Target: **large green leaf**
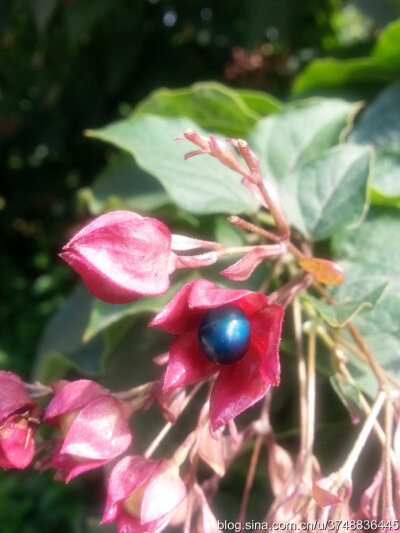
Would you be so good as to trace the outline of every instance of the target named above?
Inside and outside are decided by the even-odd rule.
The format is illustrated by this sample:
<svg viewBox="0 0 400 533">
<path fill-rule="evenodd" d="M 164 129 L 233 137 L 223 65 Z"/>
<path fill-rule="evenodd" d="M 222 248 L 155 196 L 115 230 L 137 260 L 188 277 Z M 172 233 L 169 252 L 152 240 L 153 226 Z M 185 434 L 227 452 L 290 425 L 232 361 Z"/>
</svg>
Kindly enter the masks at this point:
<svg viewBox="0 0 400 533">
<path fill-rule="evenodd" d="M 397 211 L 374 207 L 370 212 L 365 222 L 359 227 L 336 236 L 333 240 L 334 255 L 340 259 L 345 272 L 351 272 L 352 277 L 376 276 L 376 280 L 385 278 L 389 280 L 387 291 L 373 309 L 357 316 L 354 321 L 380 365 L 393 376 L 400 380 L 400 299 L 399 295 L 400 287 L 400 218 Z M 350 352 L 346 352 L 353 374 L 366 393 L 374 395 L 377 388 L 376 380 L 369 366 L 355 358 Z"/>
<path fill-rule="evenodd" d="M 399 64 L 400 60 L 400 19 L 399 19 L 388 25 L 380 35 L 373 51 L 372 56 L 377 60 L 383 63 L 391 64 L 395 63 Z"/>
<path fill-rule="evenodd" d="M 63 307 L 53 318 L 48 325 L 41 340 L 36 358 L 33 372 L 35 377 L 46 382 L 62 376 L 67 370 L 72 368 L 90 374 L 95 374 L 99 372 L 102 354 L 105 347 L 104 341 L 100 336 L 93 338 L 89 343 L 84 343 L 82 339 L 92 308 L 94 297 L 82 283 L 69 297 Z"/>
<path fill-rule="evenodd" d="M 282 103 L 274 97 L 268 93 L 258 91 L 254 91 L 246 89 L 237 89 L 236 92 L 252 111 L 261 117 L 262 117 L 268 114 L 273 113 L 282 109 Z"/>
<path fill-rule="evenodd" d="M 359 105 L 339 99 L 320 99 L 316 98 L 297 102 L 288 105 L 282 111 L 260 121 L 251 134 L 249 140 L 250 145 L 260 159 L 262 172 L 265 178 L 278 182 L 282 181 L 300 165 L 306 162 L 339 142 L 341 132 L 345 129 Z"/>
<path fill-rule="evenodd" d="M 336 305 L 331 305 L 306 293 L 303 298 L 311 303 L 320 315 L 333 327 L 341 327 L 354 317 L 364 309 L 370 310 L 378 301 L 381 297 L 388 283 L 387 281 L 380 281 L 374 278 L 365 278 L 351 284 L 345 283 L 347 291 L 337 301 Z"/>
<path fill-rule="evenodd" d="M 152 211 L 166 204 L 170 201 L 168 195 L 165 190 L 155 178 L 144 171 L 137 165 L 133 157 L 128 154 L 122 154 L 113 159 L 97 177 L 91 187 L 83 189 L 79 192 L 80 197 L 85 203 L 92 214 L 99 214 L 108 210 L 129 209 L 143 213 Z"/>
<path fill-rule="evenodd" d="M 392 84 L 379 94 L 375 101 L 366 108 L 357 124 L 349 136 L 349 141 L 361 144 L 372 144 L 376 147 L 400 151 L 400 81 Z"/>
<path fill-rule="evenodd" d="M 168 117 L 184 116 L 190 118 L 200 126 L 210 132 L 220 133 L 232 137 L 245 137 L 261 116 L 278 110 L 281 106 L 276 99 L 266 94 L 248 91 L 242 93 L 215 82 L 196 83 L 190 87 L 172 90 L 166 89 L 160 89 L 154 92 L 136 107 L 133 116 L 144 113 Z"/>
<path fill-rule="evenodd" d="M 400 217 L 397 210 L 372 207 L 369 212 L 367 217 L 363 224 L 352 230 L 340 233 L 334 237 L 332 243 L 334 256 L 339 260 L 346 270 L 352 270 L 354 277 L 367 273 L 367 275 L 384 276 L 390 280 L 389 292 L 394 293 L 400 291 Z"/>
<path fill-rule="evenodd" d="M 378 205 L 387 205 L 396 207 L 400 207 L 400 152 L 395 152 L 388 150 L 382 149 L 377 151 L 371 180 L 371 203 Z"/>
<path fill-rule="evenodd" d="M 241 185 L 239 176 L 210 156 L 197 156 L 185 162 L 183 154 L 196 148 L 188 141 L 174 142 L 174 137 L 181 135 L 186 128 L 193 128 L 203 135 L 207 134 L 188 118 L 171 118 L 148 115 L 140 115 L 130 119 L 117 122 L 101 129 L 88 132 L 90 136 L 103 140 L 131 153 L 140 167 L 155 177 L 163 184 L 176 204 L 190 212 L 202 214 L 224 212 L 231 213 L 250 212 L 255 210 L 256 202 L 249 192 Z"/>
<path fill-rule="evenodd" d="M 366 203 L 366 195 L 370 162 L 370 152 L 368 148 L 361 147 L 354 145 L 341 145 L 328 150 L 303 165 L 297 167 L 295 171 L 282 182 L 280 188 L 284 208 L 291 223 L 295 225 L 304 235 L 316 240 L 325 239 L 343 228 L 359 222 L 365 211 Z"/>
<path fill-rule="evenodd" d="M 317 89 L 339 87 L 354 83 L 374 84 L 385 83 L 395 80 L 400 72 L 400 19 L 391 24 L 382 32 L 370 57 L 343 60 L 332 58 L 317 59 L 309 64 L 306 68 L 297 78 L 293 86 L 293 93 L 298 94 Z"/>
<path fill-rule="evenodd" d="M 377 98 L 366 108 L 357 124 L 349 136 L 349 141 L 353 143 L 366 144 L 372 144 L 376 149 L 376 159 L 371 180 L 371 201 L 376 204 L 400 206 L 400 82 L 395 82 L 379 94 Z"/>
</svg>

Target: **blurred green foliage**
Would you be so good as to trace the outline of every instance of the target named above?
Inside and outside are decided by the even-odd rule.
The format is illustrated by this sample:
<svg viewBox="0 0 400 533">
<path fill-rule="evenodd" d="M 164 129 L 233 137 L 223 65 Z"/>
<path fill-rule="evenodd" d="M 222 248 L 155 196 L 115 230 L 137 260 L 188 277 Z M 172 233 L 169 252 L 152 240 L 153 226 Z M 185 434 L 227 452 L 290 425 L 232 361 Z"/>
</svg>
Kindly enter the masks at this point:
<svg viewBox="0 0 400 533">
<path fill-rule="evenodd" d="M 47 375 L 39 359 L 34 366 L 35 349 L 46 322 L 62 305 L 75 277 L 56 257 L 58 251 L 81 218 L 121 204 L 122 195 L 126 207 L 164 215 L 172 225 L 241 242 L 241 234 L 226 226 L 222 217 L 197 216 L 172 207 L 169 198 L 155 180 L 129 157 L 118 155 L 107 145 L 84 138 L 83 130 L 99 128 L 115 120 L 129 117 L 138 102 L 159 86 L 171 89 L 211 79 L 231 85 L 237 92 L 215 88 L 209 106 L 220 90 L 219 113 L 227 99 L 243 102 L 238 106 L 226 105 L 225 117 L 235 110 L 234 133 L 230 126 L 215 126 L 213 109 L 208 116 L 199 116 L 199 98 L 208 98 L 199 85 L 192 91 L 158 91 L 136 108 L 135 117 L 151 109 L 161 116 L 182 114 L 204 127 L 228 134 L 245 136 L 259 118 L 280 108 L 279 100 L 307 94 L 333 94 L 357 99 L 372 97 L 400 73 L 399 22 L 393 22 L 400 14 L 400 1 L 288 0 L 228 0 L 224 1 L 132 0 L 0 0 L 0 186 L 0 319 L 2 334 L 0 341 L 0 366 L 30 378 L 34 372 L 50 379 L 65 372 L 65 352 L 76 353 L 69 347 L 46 353 L 46 334 L 41 342 L 41 353 L 54 358 Z M 88 503 L 98 512 L 98 503 L 87 496 L 89 492 L 52 483 L 49 477 L 26 473 L 12 475 L 0 473 L 0 522 L 3 533 L 70 532 L 85 533 Z M 109 359 L 113 343 L 129 352 L 128 340 L 143 323 L 121 321 L 107 329 L 106 339 L 92 338 L 78 364 L 70 366 L 76 373 L 84 360 L 87 371 L 99 370 L 99 352 Z M 398 152 L 378 150 L 382 174 L 372 193 L 377 204 L 392 203 L 400 194 L 384 177 L 398 168 Z M 81 325 L 97 331 L 101 319 L 114 320 L 101 305 L 88 302 L 80 308 L 91 319 Z M 67 326 L 71 317 L 57 315 L 61 330 Z M 120 310 L 131 318 L 137 312 L 134 307 Z M 256 93 L 252 89 L 273 93 L 274 98 Z M 73 298 L 91 299 L 77 290 Z M 289 429 L 291 421 L 279 424 L 282 431 Z M 369 131 L 368 115 L 364 115 L 364 130 Z M 110 383 L 121 378 L 110 373 Z M 282 394 L 281 406 L 290 401 Z M 129 178 L 133 173 L 138 178 L 134 184 Z M 138 349 L 145 354 L 148 345 Z M 357 133 L 362 136 L 363 122 Z"/>
</svg>

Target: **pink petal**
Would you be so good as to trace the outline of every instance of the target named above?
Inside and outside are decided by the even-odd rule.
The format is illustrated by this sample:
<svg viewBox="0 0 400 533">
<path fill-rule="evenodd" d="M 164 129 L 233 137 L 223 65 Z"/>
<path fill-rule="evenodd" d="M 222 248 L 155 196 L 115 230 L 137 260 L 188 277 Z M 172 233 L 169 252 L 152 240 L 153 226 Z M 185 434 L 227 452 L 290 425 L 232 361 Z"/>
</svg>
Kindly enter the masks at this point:
<svg viewBox="0 0 400 533">
<path fill-rule="evenodd" d="M 257 246 L 255 247 L 238 261 L 220 272 L 220 274 L 234 281 L 243 281 L 248 279 L 258 265 L 266 259 L 274 256 L 282 254 L 282 248 L 280 245 L 273 246 L 267 248 L 263 246 Z"/>
<path fill-rule="evenodd" d="M 0 371 L 0 422 L 15 412 L 23 408 L 32 408 L 37 405 L 29 396 L 26 391 L 22 381 L 17 375 L 10 372 Z"/>
<path fill-rule="evenodd" d="M 45 415 L 44 420 L 57 427 L 57 422 L 56 417 L 68 412 L 82 407 L 89 402 L 96 398 L 109 394 L 106 388 L 90 380 L 81 379 L 67 384 L 57 393 L 48 405 Z"/>
<path fill-rule="evenodd" d="M 273 436 L 274 435 L 268 435 L 267 439 L 268 453 L 268 468 L 269 480 L 273 494 L 276 498 L 280 493 L 292 473 L 293 473 L 294 467 L 293 461 L 290 455 L 284 448 L 277 444 Z"/>
<path fill-rule="evenodd" d="M 89 402 L 79 413 L 71 425 L 63 444 L 60 454 L 68 454 L 94 460 L 109 460 L 119 455 L 126 450 L 131 443 L 132 437 L 128 423 L 123 415 L 119 402 L 110 396 L 103 396 Z"/>
<path fill-rule="evenodd" d="M 27 467 L 31 462 L 34 456 L 35 450 L 35 446 L 33 430 L 29 426 L 28 421 L 17 416 L 15 416 L 6 423 L 7 424 L 0 429 L 0 448 L 3 453 L 4 457 L 3 461 L 9 463 L 8 467 L 12 467 L 21 469 Z"/>
<path fill-rule="evenodd" d="M 64 247 L 61 256 L 74 269 L 81 275 L 90 290 L 99 298 L 110 303 L 125 303 L 133 301 L 143 295 L 155 295 L 167 292 L 169 285 L 169 259 L 171 248 L 171 236 L 167 226 L 153 218 L 145 218 L 129 211 L 115 211 L 100 216 L 77 233 Z"/>
<path fill-rule="evenodd" d="M 210 507 L 202 489 L 198 486 L 196 486 L 197 491 L 197 495 L 199 499 L 199 516 L 197 524 L 197 533 L 215 533 L 220 530 L 218 523 Z"/>
<path fill-rule="evenodd" d="M 140 518 L 142 524 L 148 523 L 162 518 L 166 515 L 171 512 L 183 501 L 186 496 L 186 487 L 179 475 L 178 469 L 174 467 L 167 461 L 162 461 L 157 469 L 152 475 L 145 490 L 141 508 L 141 514 Z"/>
<path fill-rule="evenodd" d="M 140 523 L 139 519 L 133 517 L 124 511 L 121 511 L 118 517 L 118 533 L 157 533 L 161 531 L 168 523 L 168 517 L 145 524 Z"/>
<path fill-rule="evenodd" d="M 127 513 L 122 511 L 118 517 L 118 530 L 117 528 L 118 533 L 141 533 L 147 530 L 140 524 L 140 521 Z"/>
<path fill-rule="evenodd" d="M 313 483 L 312 492 L 313 498 L 320 507 L 330 506 L 341 502 L 341 499 L 335 494 L 323 488 L 316 483 Z"/>
<path fill-rule="evenodd" d="M 188 307 L 188 299 L 194 283 L 200 280 L 194 280 L 185 284 L 164 308 L 161 312 L 159 312 L 151 322 L 149 326 L 157 326 L 166 331 L 173 334 L 180 334 L 194 327 L 194 324 L 199 322 L 200 317 L 203 314 L 196 310 L 192 312 Z"/>
<path fill-rule="evenodd" d="M 363 493 L 360 502 L 360 509 L 362 516 L 370 520 L 374 520 L 378 519 L 379 510 L 381 497 L 381 493 L 382 487 L 384 480 L 384 476 L 385 470 L 384 463 L 382 462 L 372 481 L 370 485 Z"/>
<path fill-rule="evenodd" d="M 278 385 L 280 380 L 279 343 L 280 343 L 282 323 L 284 314 L 283 308 L 277 305 L 271 305 L 259 311 L 250 318 L 251 334 L 251 343 L 261 356 L 261 374 L 268 384 Z"/>
<path fill-rule="evenodd" d="M 53 479 L 64 481 L 68 483 L 74 478 L 81 474 L 104 465 L 107 461 L 103 460 L 97 461 L 85 461 L 79 462 L 71 456 L 60 453 L 62 445 L 59 445 L 54 451 L 50 463 L 41 466 L 41 471 L 48 468 L 54 468 L 58 469 Z"/>
<path fill-rule="evenodd" d="M 224 451 L 225 453 L 224 439 L 221 432 L 218 432 L 212 436 L 210 429 L 210 425 L 206 424 L 201 428 L 198 443 L 198 453 L 202 460 L 210 466 L 219 477 L 223 477 L 225 473 L 225 466 Z"/>
<path fill-rule="evenodd" d="M 158 461 L 149 460 L 139 456 L 126 456 L 115 465 L 111 472 L 108 483 L 107 499 L 104 514 L 102 519 L 102 523 L 112 522 L 116 518 L 118 511 L 118 504 L 127 498 L 137 489 L 147 481 L 160 464 Z"/>
<path fill-rule="evenodd" d="M 167 368 L 164 379 L 163 391 L 173 388 L 190 385 L 206 379 L 213 374 L 218 371 L 219 366 L 207 359 L 201 351 L 198 344 L 197 329 L 195 329 L 176 337 L 172 343 L 170 349 L 170 354 Z"/>
<path fill-rule="evenodd" d="M 246 290 L 239 290 L 223 289 L 212 283 L 202 279 L 193 281 L 192 289 L 189 298 L 189 307 L 203 309 L 218 307 L 230 303 L 234 303 L 243 310 L 248 318 L 257 311 L 268 304 L 268 298 L 263 294 Z"/>
<path fill-rule="evenodd" d="M 268 304 L 268 298 L 263 294 L 245 290 L 233 290 L 223 289 L 212 283 L 202 279 L 199 279 L 186 283 L 182 288 L 160 313 L 158 313 L 149 326 L 157 326 L 170 333 L 177 334 L 182 333 L 194 327 L 202 315 L 198 310 L 211 308 L 234 302 L 245 312 L 248 317 Z"/>
<path fill-rule="evenodd" d="M 266 393 L 271 385 L 262 378 L 260 367 L 260 356 L 251 344 L 250 348 L 244 357 L 236 363 L 222 367 L 211 392 L 210 405 L 210 416 L 212 428 L 215 431 L 229 421 L 261 399 Z"/>
<path fill-rule="evenodd" d="M 173 424 L 175 423 L 180 414 L 186 397 L 186 393 L 185 389 L 174 389 L 167 391 L 163 391 L 159 389 L 155 391 L 155 395 L 157 403 L 166 419 Z"/>
</svg>

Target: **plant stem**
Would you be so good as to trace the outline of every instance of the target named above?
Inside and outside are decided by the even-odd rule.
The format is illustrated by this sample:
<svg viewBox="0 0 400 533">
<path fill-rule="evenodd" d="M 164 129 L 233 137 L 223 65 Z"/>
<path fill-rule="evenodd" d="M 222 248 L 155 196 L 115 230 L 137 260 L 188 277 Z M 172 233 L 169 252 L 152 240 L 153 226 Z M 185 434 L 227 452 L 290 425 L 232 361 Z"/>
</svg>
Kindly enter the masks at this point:
<svg viewBox="0 0 400 533">
<path fill-rule="evenodd" d="M 305 454 L 305 461 L 304 468 L 305 478 L 311 486 L 312 481 L 312 465 L 315 424 L 315 392 L 316 382 L 315 378 L 316 374 L 316 335 L 315 330 L 311 330 L 309 334 L 308 343 L 307 372 L 307 420 L 306 431 Z"/>
<path fill-rule="evenodd" d="M 300 415 L 300 453 L 304 454 L 306 449 L 307 433 L 307 385 L 306 366 L 304 358 L 303 349 L 302 322 L 301 305 L 297 296 L 293 301 L 293 307 L 292 305 L 294 328 L 296 351 L 298 366 L 299 393 Z"/>
<path fill-rule="evenodd" d="M 391 455 L 392 449 L 393 414 L 393 407 L 391 398 L 387 396 L 385 404 L 385 432 L 386 440 L 384 448 L 384 467 L 385 469 L 384 482 L 382 494 L 382 515 L 383 519 L 389 519 L 393 517 L 393 498 L 392 475 Z"/>
<path fill-rule="evenodd" d="M 153 382 L 146 383 L 136 387 L 134 387 L 125 391 L 114 393 L 113 396 L 121 400 L 127 400 L 133 397 L 145 394 L 145 393 L 149 392 L 154 385 L 156 381 L 151 381 Z"/>
<path fill-rule="evenodd" d="M 163 440 L 173 425 L 171 422 L 167 422 L 156 437 L 150 444 L 146 450 L 143 455 L 146 458 L 150 458 L 159 445 Z M 181 411 L 179 417 L 185 409 L 201 387 L 204 383 L 200 383 L 195 385 L 191 391 L 186 398 L 182 405 Z"/>
<path fill-rule="evenodd" d="M 262 196 L 269 208 L 271 214 L 276 224 L 277 229 L 283 240 L 288 240 L 290 236 L 290 228 L 285 215 L 279 199 L 276 193 L 273 198 L 265 185 L 261 175 L 260 178 L 257 183 L 257 186 Z"/>
<path fill-rule="evenodd" d="M 269 231 L 259 227 L 254 224 L 247 221 L 238 216 L 231 216 L 227 218 L 231 224 L 235 226 L 240 227 L 246 230 L 264 237 L 270 240 L 277 242 L 281 241 L 280 237 Z"/>
<path fill-rule="evenodd" d="M 248 503 L 249 496 L 253 483 L 262 443 L 263 435 L 258 434 L 255 439 L 253 450 L 247 475 L 244 489 L 241 502 L 237 521 L 243 524 L 245 520 Z"/>
<path fill-rule="evenodd" d="M 351 475 L 354 467 L 357 461 L 378 416 L 386 397 L 386 392 L 380 391 L 376 398 L 369 414 L 354 444 L 343 465 L 339 470 L 341 481 L 344 479 L 351 479 Z"/>
<path fill-rule="evenodd" d="M 255 246 L 243 246 L 241 247 L 234 247 L 226 248 L 217 252 L 218 257 L 223 257 L 238 254 L 245 254 L 249 252 L 255 248 Z M 271 245 L 257 245 L 256 248 L 262 248 L 269 252 L 271 257 L 277 255 L 281 255 L 286 252 L 286 246 L 284 242 L 279 244 Z"/>
</svg>

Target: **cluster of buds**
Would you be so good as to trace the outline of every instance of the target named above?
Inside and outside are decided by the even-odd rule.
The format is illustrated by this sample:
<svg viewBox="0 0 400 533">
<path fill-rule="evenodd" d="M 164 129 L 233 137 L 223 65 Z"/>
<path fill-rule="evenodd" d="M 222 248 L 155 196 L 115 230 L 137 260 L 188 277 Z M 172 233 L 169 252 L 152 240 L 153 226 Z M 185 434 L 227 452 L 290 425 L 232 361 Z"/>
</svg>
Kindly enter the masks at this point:
<svg viewBox="0 0 400 533">
<path fill-rule="evenodd" d="M 174 234 L 161 221 L 127 211 L 117 211 L 104 214 L 85 226 L 64 246 L 61 256 L 82 278 L 91 292 L 103 301 L 114 304 L 130 303 L 143 296 L 159 295 L 168 291 L 172 274 L 178 269 L 206 267 L 217 262 L 220 258 L 241 255 L 240 259 L 221 271 L 221 275 L 234 281 L 245 281 L 263 261 L 292 254 L 298 262 L 299 275 L 269 295 L 248 290 L 227 289 L 203 279 L 195 279 L 185 284 L 149 324 L 175 336 L 168 351 L 155 359 L 158 364 L 167 366 L 161 379 L 129 390 L 115 393 L 90 380 L 56 381 L 49 387 L 24 384 L 15 374 L 0 372 L 0 466 L 4 468 L 26 468 L 33 460 L 38 469 L 55 468 L 55 478 L 68 481 L 88 471 L 112 462 L 103 522 L 117 522 L 119 532 L 153 532 L 162 530 L 167 524 L 184 522 L 186 532 L 196 520 L 196 530 L 208 533 L 216 531 L 216 520 L 210 507 L 221 477 L 248 440 L 265 438 L 268 445 L 274 492 L 289 495 L 285 502 L 297 500 L 298 493 L 276 473 L 279 461 L 292 465 L 290 457 L 274 440 L 271 426 L 266 422 L 271 388 L 280 382 L 279 346 L 285 309 L 298 293 L 308 287 L 314 278 L 321 282 L 334 285 L 343 281 L 343 274 L 337 265 L 329 261 L 312 257 L 308 249 L 300 251 L 289 241 L 290 229 L 275 190 L 261 178 L 259 161 L 243 140 L 230 140 L 228 144 L 213 137 L 202 137 L 192 130 L 186 130 L 183 137 L 201 148 L 187 154 L 186 158 L 206 153 L 241 175 L 243 183 L 270 213 L 275 223 L 276 232 L 259 227 L 236 216 L 230 217 L 231 223 L 272 242 L 229 248 L 215 242 Z M 208 394 L 195 426 L 170 458 L 152 459 L 152 455 L 203 383 L 209 383 Z M 137 455 L 129 420 L 133 412 L 147 409 L 153 401 L 169 422 L 142 454 Z M 264 399 L 261 418 L 238 430 L 234 418 Z M 53 426 L 58 432 L 56 437 L 44 440 L 39 436 L 35 454 L 35 432 L 41 423 Z M 196 468 L 200 459 L 209 466 L 213 475 L 201 483 L 196 479 Z M 46 395 L 53 396 L 46 407 L 32 399 Z M 338 504 L 338 499 L 320 498 L 320 503 Z M 278 515 L 286 505 L 282 502 Z M 195 385 L 189 393 L 186 388 Z"/>
</svg>

